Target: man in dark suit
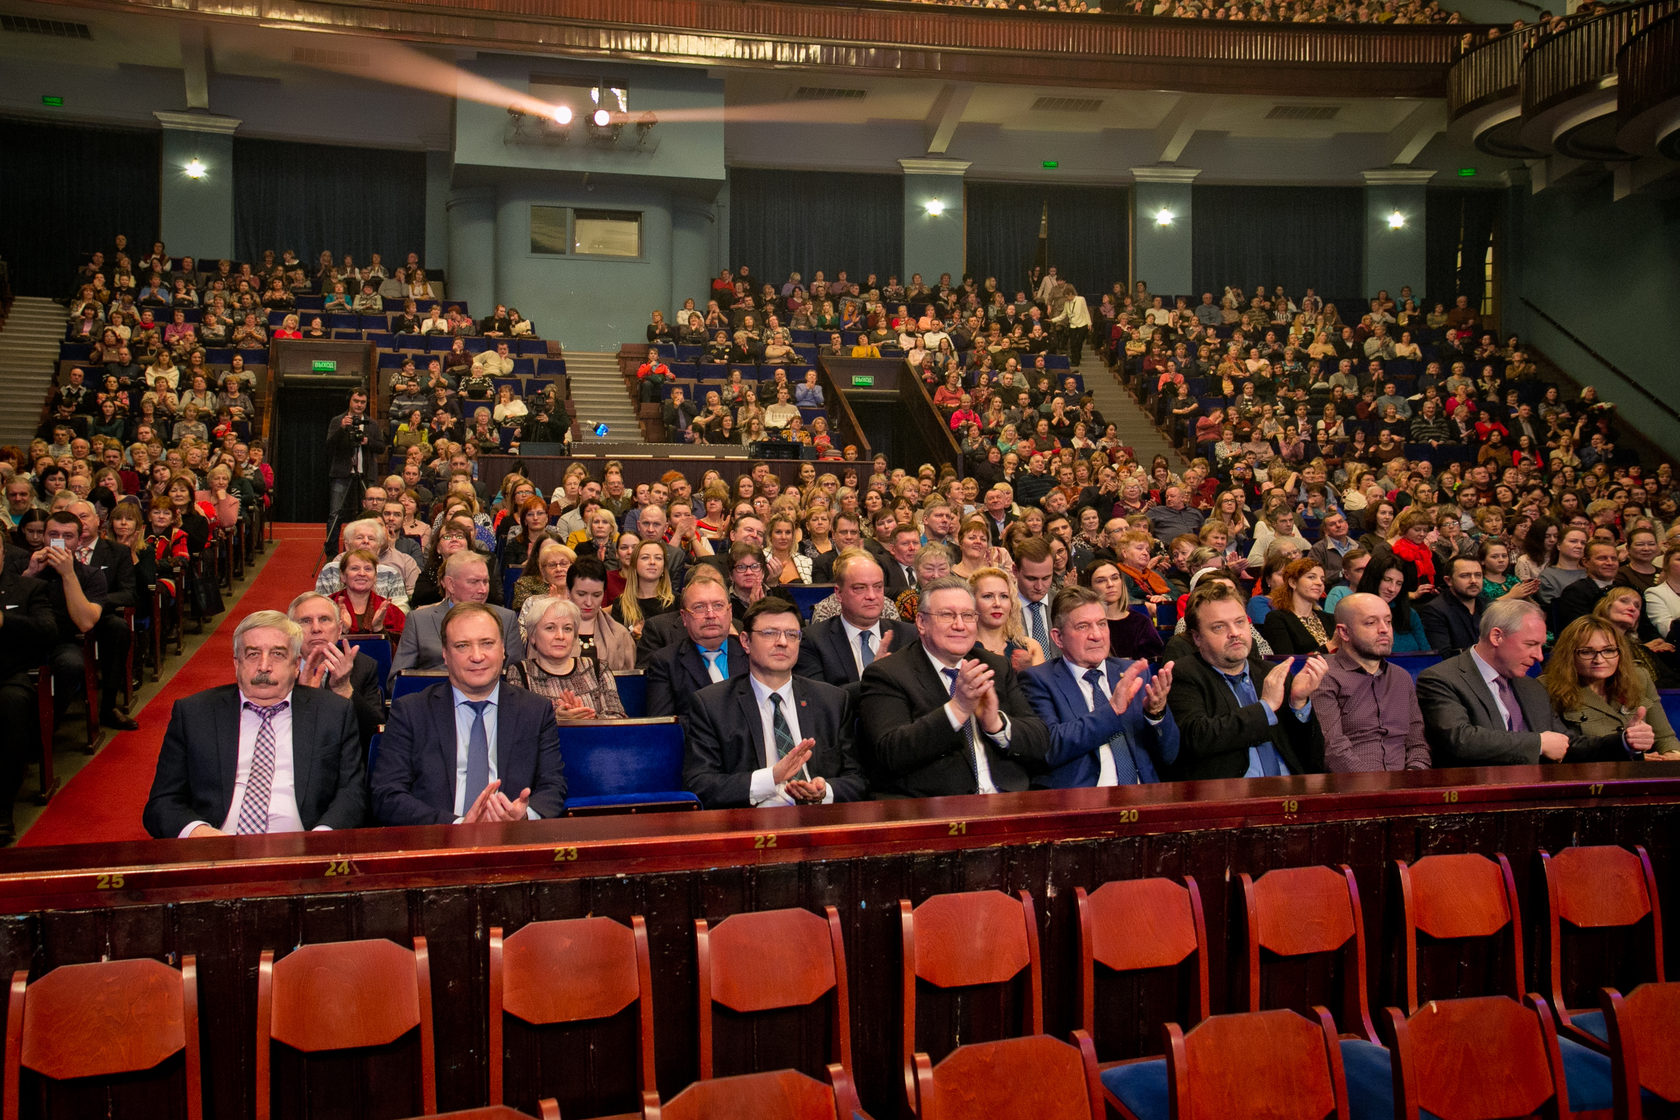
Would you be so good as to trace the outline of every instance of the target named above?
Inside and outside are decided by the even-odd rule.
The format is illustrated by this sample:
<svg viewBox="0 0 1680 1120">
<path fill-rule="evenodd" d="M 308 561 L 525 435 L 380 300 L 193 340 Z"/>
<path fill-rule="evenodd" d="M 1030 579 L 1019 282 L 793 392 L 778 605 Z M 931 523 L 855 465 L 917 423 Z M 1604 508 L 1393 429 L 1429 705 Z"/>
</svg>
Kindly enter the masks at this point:
<svg viewBox="0 0 1680 1120">
<path fill-rule="evenodd" d="M 1186 632 L 1197 655 L 1175 661 L 1169 705 L 1179 727 L 1180 747 L 1177 761 L 1165 769 L 1168 780 L 1258 777 L 1321 772 L 1324 768 L 1324 739 L 1312 712 L 1311 695 L 1327 669 L 1322 656 L 1307 657 L 1298 672 L 1291 672 L 1295 659 L 1271 666 L 1254 651 L 1252 629 L 1239 593 L 1227 582 L 1201 585 L 1192 593 L 1185 612 Z"/>
<path fill-rule="evenodd" d="M 1013 499 L 1012 490 L 1006 483 L 996 483 L 986 493 L 983 500 L 984 512 L 990 543 L 994 546 L 1002 546 L 1005 531 L 1016 518 L 1011 509 Z"/>
<path fill-rule="evenodd" d="M 459 603 L 445 617 L 442 633 L 447 680 L 394 703 L 371 779 L 374 819 L 385 825 L 503 822 L 556 817 L 564 813 L 566 786 L 553 707 L 548 700 L 501 681 L 506 654 L 499 617 L 487 603 Z"/>
<path fill-rule="evenodd" d="M 363 752 L 350 702 L 328 691 L 298 685 L 301 628 L 277 611 L 258 611 L 244 618 L 236 629 L 233 638 L 235 682 L 175 702 L 142 821 L 150 835 L 161 838 L 360 828 L 366 816 L 367 790 Z"/>
<path fill-rule="evenodd" d="M 693 697 L 688 716 L 684 784 L 709 808 L 738 808 L 861 800 L 867 787 L 853 749 L 853 706 L 844 690 L 793 674 L 801 642 L 800 617 L 783 599 L 765 597 L 747 609 L 740 636 L 749 664 L 748 672 L 702 689 Z"/>
<path fill-rule="evenodd" d="M 13 832 L 11 808 L 25 771 L 25 745 L 35 741 L 37 687 L 27 674 L 45 663 L 57 639 L 57 627 L 46 582 L 19 574 L 8 567 L 0 569 L 0 724 L 9 729 L 8 744 L 0 754 L 0 844 L 9 839 Z"/>
<path fill-rule="evenodd" d="M 798 652 L 797 675 L 844 688 L 854 703 L 859 695 L 862 671 L 873 661 L 896 648 L 900 649 L 916 638 L 916 630 L 910 623 L 882 618 L 885 601 L 883 572 L 878 563 L 862 548 L 852 548 L 841 554 L 833 564 L 839 614 L 812 625 L 805 633 Z"/>
<path fill-rule="evenodd" d="M 1571 731 L 1555 712 L 1545 686 L 1525 674 L 1544 656 L 1547 627 L 1542 609 L 1531 601 L 1500 599 L 1489 605 L 1481 616 L 1479 641 L 1470 649 L 1423 671 L 1417 680 L 1417 694 L 1434 763 L 1438 767 L 1534 764 L 1544 761 L 1620 761 L 1643 754 L 1655 741 L 1650 725 L 1639 719 L 1617 734 L 1591 737 Z"/>
<path fill-rule="evenodd" d="M 483 555 L 468 550 L 450 555 L 444 562 L 439 583 L 445 597 L 443 601 L 415 610 L 409 615 L 391 662 L 390 684 L 394 684 L 397 673 L 404 669 L 437 669 L 445 664 L 441 625 L 453 606 L 464 603 L 484 604 L 499 621 L 506 655 L 516 661 L 524 658 L 524 643 L 519 634 L 516 615 L 510 610 L 487 603 L 491 585 L 487 561 Z"/>
<path fill-rule="evenodd" d="M 744 674 L 748 661 L 740 643 L 729 632 L 732 620 L 728 590 L 709 565 L 696 565 L 684 587 L 678 614 L 683 628 L 676 641 L 652 655 L 646 666 L 646 715 L 650 717 L 676 716 L 686 721 L 692 696 L 702 688 Z"/>
<path fill-rule="evenodd" d="M 831 533 L 832 549 L 820 555 L 813 563 L 812 583 L 829 583 L 835 581 L 834 566 L 841 554 L 848 550 L 864 547 L 860 518 L 856 515 L 838 511 L 833 518 Z"/>
<path fill-rule="evenodd" d="M 1571 583 L 1552 600 L 1549 631 L 1559 635 L 1565 627 L 1576 619 L 1591 613 L 1602 598 L 1616 583 L 1619 569 L 1617 546 L 1606 540 L 1593 540 L 1586 547 L 1582 563 L 1586 576 Z"/>
<path fill-rule="evenodd" d="M 95 600 L 101 607 L 101 615 L 90 634 L 96 640 L 101 680 L 99 707 L 101 724 L 119 730 L 135 730 L 139 724 L 117 704 L 122 693 L 132 635 L 123 610 L 139 606 L 132 554 L 127 548 L 100 536 L 99 515 L 93 504 L 86 500 L 77 500 L 64 506 L 82 523 L 82 539 L 76 554 L 77 561 L 101 577 L 105 592 Z"/>
<path fill-rule="evenodd" d="M 914 562 L 921 545 L 920 531 L 913 525 L 897 526 L 890 537 L 890 549 L 880 561 L 884 573 L 885 593 L 888 599 L 895 599 L 906 590 L 915 585 Z"/>
<path fill-rule="evenodd" d="M 971 587 L 959 576 L 932 580 L 921 589 L 917 620 L 918 640 L 871 664 L 862 676 L 859 731 L 861 753 L 876 793 L 887 798 L 1025 791 L 1031 770 L 1042 770 L 1049 748 L 1049 733 L 1028 703 L 1009 664 L 977 645 L 978 615 Z"/>
<path fill-rule="evenodd" d="M 384 719 L 384 701 L 378 666 L 359 646 L 352 647 L 342 636 L 342 623 L 338 606 L 326 596 L 310 590 L 294 599 L 288 609 L 288 617 L 303 630 L 303 640 L 300 665 L 300 680 L 306 686 L 326 689 L 351 702 L 355 711 L 361 745 L 365 752 Z"/>
<path fill-rule="evenodd" d="M 1477 644 L 1479 630 L 1480 596 L 1483 584 L 1483 574 L 1480 560 L 1474 556 L 1455 556 L 1446 567 L 1446 586 L 1442 593 L 1417 610 L 1431 648 L 1448 658 Z"/>
<path fill-rule="evenodd" d="M 386 448 L 385 434 L 378 418 L 369 415 L 367 391 L 357 387 L 349 393 L 346 411 L 334 417 L 328 424 L 325 445 L 328 459 L 329 493 L 328 521 L 325 548 L 330 553 L 338 540 L 339 516 L 360 507 L 363 490 L 379 477 L 379 465 Z"/>
<path fill-rule="evenodd" d="M 1051 769 L 1033 784 L 1051 788 L 1124 785 L 1159 782 L 1157 758 L 1164 764 L 1176 760 L 1179 748 L 1178 728 L 1167 706 L 1173 671 L 1171 662 L 1152 675 L 1147 661 L 1109 657 L 1110 634 L 1101 597 L 1086 587 L 1068 586 L 1053 599 L 1050 639 L 1063 656 L 1027 670 L 1022 676 L 1022 686 L 1030 703 L 1049 729 L 1051 746 L 1047 761 Z"/>
</svg>

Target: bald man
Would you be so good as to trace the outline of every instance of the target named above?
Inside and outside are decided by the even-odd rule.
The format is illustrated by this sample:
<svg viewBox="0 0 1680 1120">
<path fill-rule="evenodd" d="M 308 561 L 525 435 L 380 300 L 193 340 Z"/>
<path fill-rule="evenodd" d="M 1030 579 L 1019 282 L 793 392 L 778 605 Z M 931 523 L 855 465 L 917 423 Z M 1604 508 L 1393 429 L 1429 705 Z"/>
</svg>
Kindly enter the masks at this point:
<svg viewBox="0 0 1680 1120">
<path fill-rule="evenodd" d="M 1388 603 L 1375 594 L 1355 593 L 1342 598 L 1335 611 L 1337 651 L 1328 658 L 1328 668 L 1313 696 L 1313 710 L 1324 732 L 1326 769 L 1331 772 L 1352 772 L 1427 769 L 1432 761 L 1413 679 L 1406 670 L 1386 661 L 1393 649 L 1393 623 Z"/>
</svg>

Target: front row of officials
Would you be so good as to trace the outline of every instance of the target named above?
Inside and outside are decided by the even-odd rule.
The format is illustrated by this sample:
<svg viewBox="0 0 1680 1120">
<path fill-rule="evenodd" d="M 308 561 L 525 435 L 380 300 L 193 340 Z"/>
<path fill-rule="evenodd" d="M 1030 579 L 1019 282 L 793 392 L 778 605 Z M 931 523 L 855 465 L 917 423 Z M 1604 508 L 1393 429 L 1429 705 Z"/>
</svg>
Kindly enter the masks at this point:
<svg viewBox="0 0 1680 1120">
<path fill-rule="evenodd" d="M 914 627 L 881 616 L 882 571 L 860 552 L 835 565 L 841 613 L 806 629 L 789 601 L 768 596 L 747 608 L 732 637 L 726 586 L 704 568 L 686 583 L 674 638 L 649 664 L 649 692 L 660 679 L 679 708 L 686 732 L 685 782 L 707 808 L 828 803 L 874 797 L 921 797 L 1208 778 L 1258 777 L 1322 771 L 1328 749 L 1379 761 L 1369 769 L 1637 758 L 1652 747 L 1652 730 L 1640 717 L 1614 735 L 1590 737 L 1558 720 L 1542 684 L 1525 676 L 1544 651 L 1545 620 L 1524 600 L 1501 601 L 1483 612 L 1476 646 L 1423 672 L 1414 690 L 1408 673 L 1389 662 L 1393 629 L 1386 603 L 1374 595 L 1348 595 L 1336 609 L 1337 653 L 1269 664 L 1256 653 L 1243 600 L 1229 583 L 1206 582 L 1188 600 L 1185 635 L 1173 641 L 1161 669 L 1109 656 L 1109 631 L 1101 598 L 1087 588 L 1066 587 L 1052 600 L 1050 637 L 1061 656 L 1021 673 L 979 645 L 975 593 L 962 577 L 937 578 L 921 587 Z M 363 763 L 382 708 L 373 662 L 342 639 L 336 605 L 314 592 L 301 595 L 286 614 L 266 610 L 245 617 L 234 633 L 235 682 L 177 702 L 143 820 L 152 836 L 171 837 L 548 818 L 563 814 L 566 790 L 555 711 L 580 704 L 571 693 L 555 699 L 506 682 L 508 613 L 483 602 L 464 581 L 462 596 L 438 605 L 438 654 L 448 679 L 393 703 L 370 774 Z"/>
</svg>

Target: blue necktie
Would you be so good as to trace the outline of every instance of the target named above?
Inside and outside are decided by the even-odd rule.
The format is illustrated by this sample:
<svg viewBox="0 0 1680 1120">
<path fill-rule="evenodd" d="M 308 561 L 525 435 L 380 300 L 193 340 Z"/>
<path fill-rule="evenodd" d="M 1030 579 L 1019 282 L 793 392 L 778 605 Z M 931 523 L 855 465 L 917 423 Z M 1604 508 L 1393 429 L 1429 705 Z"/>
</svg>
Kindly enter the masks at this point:
<svg viewBox="0 0 1680 1120">
<path fill-rule="evenodd" d="M 1039 644 L 1041 648 L 1048 648 L 1048 638 L 1043 616 L 1044 606 L 1042 602 L 1030 602 L 1028 606 L 1031 617 L 1031 635 Z"/>
<path fill-rule="evenodd" d="M 863 630 L 859 632 L 860 658 L 862 666 L 866 668 L 873 662 L 875 655 L 871 645 L 872 633 L 868 630 Z"/>
<path fill-rule="evenodd" d="M 469 807 L 489 783 L 489 749 L 484 713 L 490 702 L 486 700 L 469 701 L 463 703 L 474 712 L 468 740 L 466 773 L 466 787 L 462 803 Z"/>
<path fill-rule="evenodd" d="M 1262 767 L 1262 773 L 1266 776 L 1281 776 L 1285 771 L 1276 750 L 1269 740 L 1252 746 Z M 1246 671 L 1236 676 L 1225 675 L 1242 707 L 1260 702 L 1253 687 L 1250 675 Z"/>
<path fill-rule="evenodd" d="M 1115 769 L 1117 785 L 1137 784 L 1139 780 L 1138 770 L 1130 752 L 1130 742 L 1125 732 L 1121 731 L 1112 736 L 1108 741 Z M 1090 686 L 1092 694 L 1092 712 L 1106 698 L 1104 673 L 1101 669 L 1092 668 L 1083 675 Z"/>
</svg>

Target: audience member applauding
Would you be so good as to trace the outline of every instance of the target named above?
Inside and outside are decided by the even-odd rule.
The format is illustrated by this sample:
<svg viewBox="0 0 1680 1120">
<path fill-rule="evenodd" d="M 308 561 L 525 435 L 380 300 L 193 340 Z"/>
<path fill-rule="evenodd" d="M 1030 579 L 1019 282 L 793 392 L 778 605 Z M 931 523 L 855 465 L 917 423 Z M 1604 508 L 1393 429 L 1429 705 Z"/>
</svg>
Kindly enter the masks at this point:
<svg viewBox="0 0 1680 1120">
<path fill-rule="evenodd" d="M 507 680 L 551 701 L 557 720 L 618 719 L 626 717 L 611 671 L 576 653 L 576 641 L 580 617 L 577 606 L 568 599 L 541 594 L 528 600 L 520 613 L 520 628 L 528 649 L 526 659 L 508 664 Z"/>
<path fill-rule="evenodd" d="M 351 703 L 329 690 L 298 685 L 302 630 L 279 611 L 260 611 L 243 618 L 233 635 L 235 684 L 220 686 L 175 702 L 144 813 L 144 826 L 153 837 L 190 837 L 355 828 L 363 825 L 367 804 L 364 756 Z"/>
<path fill-rule="evenodd" d="M 353 704 L 364 753 L 384 719 L 385 706 L 377 664 L 357 646 L 346 641 L 338 604 L 316 592 L 308 591 L 294 598 L 286 615 L 303 630 L 298 682 L 303 686 L 330 690 Z"/>
<path fill-rule="evenodd" d="M 776 598 L 763 598 L 747 610 L 740 641 L 747 659 L 747 672 L 699 690 L 689 705 L 684 783 L 709 808 L 739 808 L 790 804 L 809 805 L 861 800 L 867 785 L 854 750 L 852 702 L 844 689 L 793 674 L 801 646 L 800 616 L 790 603 Z"/>
<path fill-rule="evenodd" d="M 476 600 L 450 605 L 442 617 L 438 638 L 448 679 L 394 702 L 370 781 L 375 820 L 387 825 L 499 823 L 560 816 L 564 813 L 566 786 L 554 713 L 550 701 L 503 682 L 505 612 Z"/>
<path fill-rule="evenodd" d="M 863 674 L 860 707 L 861 754 L 881 797 L 911 797 L 1020 791 L 1027 788 L 1030 770 L 1043 770 L 1049 747 L 1049 733 L 1030 707 L 1010 665 L 976 645 L 978 614 L 972 589 L 961 577 L 946 576 L 922 587 L 916 620 L 919 639 L 872 664 Z"/>
<path fill-rule="evenodd" d="M 1022 677 L 1023 690 L 1050 733 L 1049 772 L 1034 782 L 1050 788 L 1126 785 L 1159 781 L 1159 769 L 1175 761 L 1179 750 L 1178 728 L 1167 706 L 1173 671 L 1171 661 L 1153 674 L 1147 662 L 1110 656 L 1109 629 L 1101 597 L 1089 588 L 1075 586 L 1062 589 L 1054 598 L 1051 638 L 1062 657 L 1027 670 Z"/>
<path fill-rule="evenodd" d="M 364 548 L 357 548 L 343 553 L 338 563 L 343 585 L 329 597 L 339 611 L 342 629 L 347 633 L 366 634 L 383 634 L 400 638 L 407 617 L 400 607 L 375 592 L 377 561 L 373 552 Z"/>
</svg>

